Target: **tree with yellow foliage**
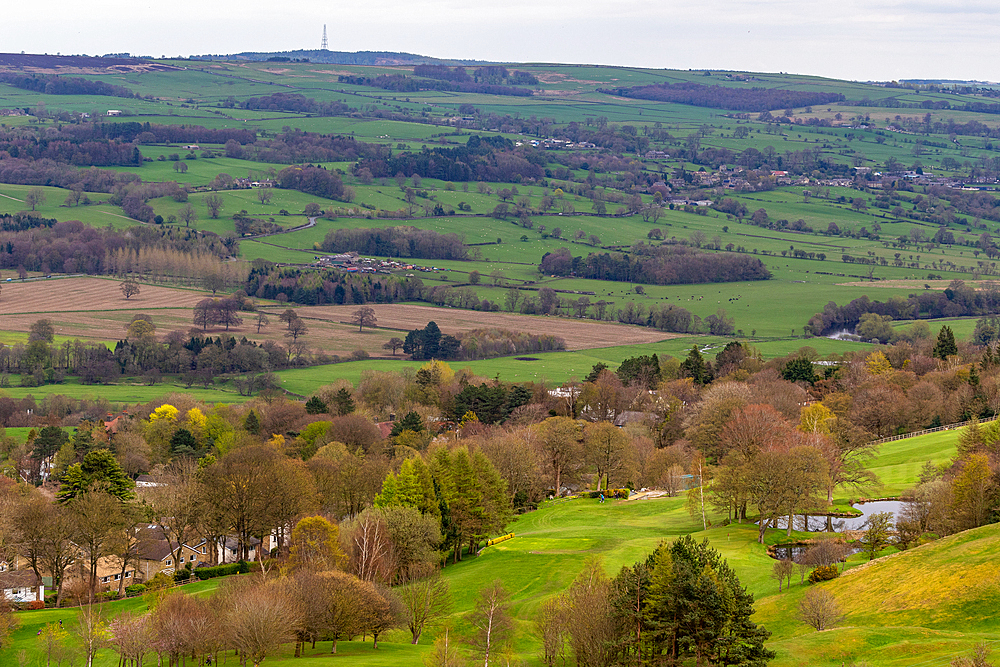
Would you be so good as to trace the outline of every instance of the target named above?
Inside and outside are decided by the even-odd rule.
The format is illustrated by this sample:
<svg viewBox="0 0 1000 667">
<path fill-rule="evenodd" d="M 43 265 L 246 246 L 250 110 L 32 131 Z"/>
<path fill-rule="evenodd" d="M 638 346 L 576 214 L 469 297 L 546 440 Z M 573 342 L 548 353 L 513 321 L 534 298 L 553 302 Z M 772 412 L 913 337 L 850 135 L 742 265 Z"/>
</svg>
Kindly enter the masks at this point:
<svg viewBox="0 0 1000 667">
<path fill-rule="evenodd" d="M 339 544 L 339 528 L 333 523 L 321 516 L 312 516 L 301 519 L 294 528 L 291 534 L 288 567 L 290 571 L 306 570 L 319 571 L 339 569 L 346 560 Z"/>
<path fill-rule="evenodd" d="M 833 412 L 819 401 L 815 403 L 802 407 L 800 414 L 800 421 L 798 426 L 798 430 L 805 433 L 820 433 L 828 435 L 831 433 L 831 426 L 835 416 Z"/>
<path fill-rule="evenodd" d="M 879 351 L 875 351 L 866 357 L 866 367 L 871 375 L 878 376 L 888 375 L 894 371 L 891 364 L 883 352 Z"/>
<path fill-rule="evenodd" d="M 165 421 L 176 422 L 180 411 L 175 406 L 168 404 L 163 404 L 154 410 L 148 419 L 151 423 L 159 421 Z"/>
</svg>

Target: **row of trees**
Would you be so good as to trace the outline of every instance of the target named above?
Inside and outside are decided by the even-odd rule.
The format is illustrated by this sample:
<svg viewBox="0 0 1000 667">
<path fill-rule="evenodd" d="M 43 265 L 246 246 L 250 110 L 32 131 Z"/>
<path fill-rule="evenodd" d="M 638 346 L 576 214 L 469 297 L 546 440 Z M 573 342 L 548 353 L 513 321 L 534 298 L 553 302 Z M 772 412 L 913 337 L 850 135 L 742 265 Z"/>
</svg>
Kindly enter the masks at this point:
<svg viewBox="0 0 1000 667">
<path fill-rule="evenodd" d="M 811 317 L 805 328 L 806 332 L 813 335 L 824 335 L 830 332 L 856 328 L 865 314 L 874 314 L 894 320 L 928 319 L 946 317 L 994 315 L 1000 313 L 1000 284 L 985 282 L 980 289 L 975 289 L 960 280 L 953 280 L 945 291 L 925 291 L 905 297 L 897 297 L 885 302 L 873 301 L 866 296 L 858 298 L 843 306 L 838 306 L 833 302 L 828 303 L 821 312 Z"/>
<path fill-rule="evenodd" d="M 442 234 L 429 230 L 422 230 L 412 227 L 392 227 L 390 228 L 358 229 L 340 228 L 328 232 L 322 244 L 322 251 L 337 253 L 357 252 L 364 255 L 432 259 L 468 259 L 468 249 L 457 234 Z"/>
<path fill-rule="evenodd" d="M 683 247 L 662 246 L 654 248 L 640 244 L 630 253 L 592 253 L 585 257 L 573 257 L 568 247 L 544 255 L 538 269 L 543 274 L 567 275 L 571 274 L 590 279 L 638 282 L 653 284 L 690 284 L 714 282 L 732 282 L 769 279 L 771 274 L 760 259 L 744 255 L 727 253 L 717 254 L 698 253 Z"/>
<path fill-rule="evenodd" d="M 598 91 L 621 96 L 685 104 L 706 107 L 755 112 L 827 104 L 845 100 L 844 95 L 836 93 L 797 91 L 780 88 L 743 88 L 715 85 L 711 86 L 690 82 L 683 82 L 619 88 Z"/>
</svg>

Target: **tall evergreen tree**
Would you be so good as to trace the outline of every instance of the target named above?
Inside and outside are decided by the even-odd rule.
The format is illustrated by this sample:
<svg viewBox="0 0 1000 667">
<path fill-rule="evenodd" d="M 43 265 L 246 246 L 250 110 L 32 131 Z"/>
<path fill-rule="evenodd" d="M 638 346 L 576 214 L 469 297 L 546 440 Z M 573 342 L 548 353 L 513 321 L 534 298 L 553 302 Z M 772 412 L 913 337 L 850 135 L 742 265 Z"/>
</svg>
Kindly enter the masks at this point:
<svg viewBox="0 0 1000 667">
<path fill-rule="evenodd" d="M 651 664 L 682 664 L 693 658 L 698 664 L 737 665 L 748 667 L 764 667 L 775 654 L 764 647 L 770 632 L 752 622 L 753 599 L 720 554 L 709 546 L 707 540 L 699 544 L 689 536 L 683 536 L 671 544 L 661 544 L 647 559 L 644 567 L 624 567 L 613 583 L 611 596 L 618 618 L 628 619 L 618 643 L 634 656 L 641 656 Z"/>
<path fill-rule="evenodd" d="M 64 503 L 91 490 L 96 490 L 122 500 L 128 500 L 134 497 L 134 483 L 122 469 L 112 453 L 106 449 L 93 450 L 86 455 L 81 463 L 70 465 L 63 477 L 61 487 L 57 495 L 57 501 Z"/>
<path fill-rule="evenodd" d="M 338 391 L 334 398 L 334 403 L 336 407 L 336 411 L 339 416 L 343 416 L 355 412 L 355 404 L 349 390 L 343 387 L 338 390 Z"/>
<path fill-rule="evenodd" d="M 693 345 L 685 361 L 681 363 L 681 371 L 685 377 L 691 377 L 698 384 L 704 385 L 712 381 L 712 373 L 710 364 L 704 359 L 696 345 Z"/>
<path fill-rule="evenodd" d="M 950 327 L 945 324 L 939 332 L 936 343 L 933 349 L 932 356 L 944 360 L 949 356 L 958 354 L 958 350 L 953 333 Z"/>
</svg>

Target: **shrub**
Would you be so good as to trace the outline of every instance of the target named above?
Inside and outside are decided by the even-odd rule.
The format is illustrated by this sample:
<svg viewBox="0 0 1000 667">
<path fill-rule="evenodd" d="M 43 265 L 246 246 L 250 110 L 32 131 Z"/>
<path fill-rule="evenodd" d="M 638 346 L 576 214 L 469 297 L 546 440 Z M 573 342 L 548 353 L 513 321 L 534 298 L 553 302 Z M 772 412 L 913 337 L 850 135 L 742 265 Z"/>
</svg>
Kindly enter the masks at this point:
<svg viewBox="0 0 1000 667">
<path fill-rule="evenodd" d="M 146 582 L 147 589 L 151 591 L 171 586 L 171 580 L 167 575 L 162 572 L 159 572 L 152 578 Z"/>
<path fill-rule="evenodd" d="M 191 577 L 191 571 L 186 569 L 182 569 L 174 572 L 173 576 L 174 582 L 181 582 L 188 581 Z"/>
<path fill-rule="evenodd" d="M 249 566 L 244 560 L 236 563 L 221 565 L 212 567 L 196 568 L 193 572 L 194 576 L 200 580 L 204 580 L 224 576 L 235 574 L 249 573 Z"/>
<path fill-rule="evenodd" d="M 840 573 L 839 569 L 835 566 L 832 565 L 828 566 L 822 566 L 818 567 L 811 572 L 809 578 L 809 583 L 816 583 L 831 580 L 839 577 Z"/>
<path fill-rule="evenodd" d="M 628 489 L 606 489 L 602 491 L 592 491 L 586 492 L 586 497 L 593 498 L 598 498 L 603 494 L 605 498 L 626 499 L 630 496 L 631 491 Z"/>
<path fill-rule="evenodd" d="M 31 610 L 39 610 L 45 608 L 45 602 L 40 600 L 34 600 L 26 603 L 25 608 Z"/>
<path fill-rule="evenodd" d="M 125 590 L 126 596 L 136 596 L 145 593 L 147 589 L 146 585 L 142 584 L 134 584 L 126 587 Z"/>
</svg>

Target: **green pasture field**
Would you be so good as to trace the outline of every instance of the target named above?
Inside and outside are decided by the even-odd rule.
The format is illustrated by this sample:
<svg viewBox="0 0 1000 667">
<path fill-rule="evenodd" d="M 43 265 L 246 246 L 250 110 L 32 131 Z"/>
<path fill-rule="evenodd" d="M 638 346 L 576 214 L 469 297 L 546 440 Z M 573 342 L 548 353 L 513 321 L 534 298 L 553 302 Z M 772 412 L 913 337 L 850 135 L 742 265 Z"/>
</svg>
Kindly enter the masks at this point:
<svg viewBox="0 0 1000 667">
<path fill-rule="evenodd" d="M 476 375 L 485 378 L 497 377 L 508 382 L 545 382 L 553 387 L 572 380 L 582 381 L 596 363 L 603 363 L 615 370 L 626 358 L 656 353 L 662 359 L 669 356 L 683 359 L 695 344 L 711 359 L 732 339 L 707 336 L 684 336 L 655 343 L 559 352 L 536 353 L 507 357 L 473 361 L 456 361 L 448 363 L 456 370 L 467 368 Z M 426 362 L 405 360 L 374 359 L 279 371 L 283 389 L 306 397 L 323 386 L 339 379 L 346 379 L 357 385 L 364 371 L 371 370 L 400 372 L 407 368 L 418 368 Z M 799 339 L 778 340 L 750 340 L 750 344 L 759 349 L 767 357 L 786 356 L 807 347 L 821 356 L 838 355 L 848 351 L 870 349 L 871 345 L 826 339 Z"/>
<path fill-rule="evenodd" d="M 973 317 L 967 318 L 946 318 L 922 320 L 920 321 L 926 323 L 932 335 L 936 335 L 943 326 L 948 326 L 954 334 L 957 340 L 971 340 L 977 322 L 979 318 Z M 893 328 L 900 331 L 905 331 L 914 326 L 915 322 L 907 320 L 893 323 Z"/>
<path fill-rule="evenodd" d="M 914 486 L 925 463 L 929 461 L 935 465 L 951 460 L 957 454 L 957 444 L 964 428 L 944 430 L 885 443 L 879 445 L 877 457 L 867 463 L 868 468 L 878 475 L 882 485 L 877 491 L 879 496 L 890 497 L 899 495 Z"/>
<path fill-rule="evenodd" d="M 24 387 L 12 386 L 0 389 L 0 395 L 18 399 L 30 396 L 39 399 L 47 395 L 63 395 L 73 398 L 106 399 L 114 403 L 130 404 L 144 403 L 175 393 L 182 393 L 200 401 L 211 403 L 243 403 L 251 398 L 242 396 L 229 385 L 206 389 L 199 385 L 188 388 L 172 379 L 150 386 L 135 379 L 118 384 L 104 385 L 88 385 L 80 384 L 77 378 L 67 378 L 66 382 L 59 384 L 48 384 L 37 387 Z M 12 385 L 17 384 L 17 376 L 13 376 Z"/>
<path fill-rule="evenodd" d="M 31 427 L 7 427 L 3 429 L 3 435 L 14 438 L 19 443 L 25 442 L 30 431 L 35 430 Z"/>
</svg>

